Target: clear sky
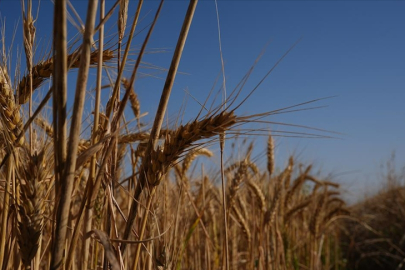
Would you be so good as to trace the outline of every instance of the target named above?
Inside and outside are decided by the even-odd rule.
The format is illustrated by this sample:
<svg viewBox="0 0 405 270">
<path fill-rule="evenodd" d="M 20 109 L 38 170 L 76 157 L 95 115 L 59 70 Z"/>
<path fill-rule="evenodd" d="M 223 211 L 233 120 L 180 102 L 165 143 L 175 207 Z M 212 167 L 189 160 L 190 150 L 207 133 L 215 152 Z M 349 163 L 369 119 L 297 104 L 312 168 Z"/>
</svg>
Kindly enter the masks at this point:
<svg viewBox="0 0 405 270">
<path fill-rule="evenodd" d="M 396 152 L 397 167 L 402 167 L 405 163 L 405 1 L 231 1 L 219 0 L 218 6 L 227 89 L 229 93 L 244 75 L 265 46 L 269 45 L 241 94 L 245 96 L 278 60 L 298 39 L 303 38 L 251 97 L 243 104 L 238 113 L 247 115 L 276 109 L 318 98 L 332 96 L 336 97 L 318 102 L 315 106 L 328 106 L 321 109 L 274 116 L 266 120 L 305 125 L 342 133 L 333 139 L 298 139 L 276 138 L 279 167 L 283 166 L 288 155 L 296 153 L 302 162 L 314 162 L 324 174 L 334 174 L 334 180 L 339 182 L 355 196 L 363 196 L 365 190 L 372 191 L 380 179 L 380 165 L 388 160 L 392 152 Z M 188 97 L 185 119 L 191 119 L 200 108 L 193 98 L 203 102 L 221 70 L 215 2 L 210 0 L 199 1 L 180 65 L 181 74 L 177 76 L 169 106 L 169 114 L 175 116 L 183 102 L 184 98 Z M 188 2 L 167 0 L 149 44 L 150 53 L 143 58 L 146 62 L 166 69 L 169 65 Z M 141 72 L 155 77 L 140 76 L 136 84 L 142 110 L 154 115 L 165 76 L 165 72 L 143 68 Z M 41 49 L 52 37 L 53 5 L 49 0 L 42 0 L 37 27 L 37 37 L 42 38 Z M 6 17 L 7 27 L 6 35 L 10 37 L 14 25 L 20 16 L 20 0 L 0 0 L 0 10 L 2 18 Z M 139 29 L 147 26 L 151 22 L 159 2 L 146 0 Z M 87 1 L 71 1 L 84 21 Z M 142 33 L 134 39 L 134 48 L 139 48 L 143 40 Z M 21 23 L 20 19 L 15 44 L 21 44 Z M 130 1 L 130 21 L 137 5 L 137 1 Z M 262 149 L 266 138 L 257 138 L 257 146 Z M 283 126 L 269 126 L 275 131 L 285 130 Z M 77 32 L 76 28 L 69 26 L 70 37 Z M 107 0 L 107 8 L 115 2 Z M 110 24 L 112 34 L 117 27 Z M 257 128 L 270 127 L 258 123 Z M 89 81 L 89 88 L 95 84 Z M 292 128 L 287 130 L 304 131 Z M 188 95 L 186 89 L 193 97 Z"/>
</svg>

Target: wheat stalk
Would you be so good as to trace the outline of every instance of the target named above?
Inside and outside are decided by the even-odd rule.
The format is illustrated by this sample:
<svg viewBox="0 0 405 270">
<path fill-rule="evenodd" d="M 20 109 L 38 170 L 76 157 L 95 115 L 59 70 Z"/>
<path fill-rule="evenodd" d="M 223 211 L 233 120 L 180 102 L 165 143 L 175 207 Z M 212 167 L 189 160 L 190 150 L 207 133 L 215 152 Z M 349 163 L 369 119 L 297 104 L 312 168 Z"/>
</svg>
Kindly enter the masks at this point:
<svg viewBox="0 0 405 270">
<path fill-rule="evenodd" d="M 91 52 L 90 49 L 92 45 L 93 34 L 97 7 L 97 0 L 90 0 L 87 13 L 87 17 L 85 31 L 83 37 L 83 42 L 81 48 L 81 58 L 77 81 L 74 105 L 75 114 L 73 114 L 69 139 L 69 145 L 66 160 L 66 166 L 61 181 L 61 197 L 58 206 L 58 212 L 56 226 L 55 240 L 51 265 L 51 269 L 56 269 L 60 267 L 65 246 L 67 225 L 71 198 L 71 194 L 73 187 L 74 173 L 76 165 L 76 158 L 78 147 L 81 125 L 81 120 L 85 97 L 87 78 L 89 70 Z"/>
</svg>

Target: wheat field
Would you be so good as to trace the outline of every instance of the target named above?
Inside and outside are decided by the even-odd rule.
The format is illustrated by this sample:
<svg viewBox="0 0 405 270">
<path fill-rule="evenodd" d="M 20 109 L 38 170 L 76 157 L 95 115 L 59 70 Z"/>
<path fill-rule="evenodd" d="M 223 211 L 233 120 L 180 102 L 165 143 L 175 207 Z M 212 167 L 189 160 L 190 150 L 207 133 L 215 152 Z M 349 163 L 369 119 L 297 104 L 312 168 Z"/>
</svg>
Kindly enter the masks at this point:
<svg viewBox="0 0 405 270">
<path fill-rule="evenodd" d="M 167 106 L 197 4 L 196 0 L 190 1 L 172 58 L 159 99 L 156 112 L 145 112 L 137 95 L 136 81 L 141 63 L 161 10 L 164 6 L 162 1 L 152 17 L 137 53 L 133 53 L 131 42 L 136 39 L 137 27 L 142 15 L 143 0 L 137 1 L 137 9 L 130 14 L 128 0 L 116 0 L 110 9 L 106 9 L 104 0 L 89 0 L 84 27 L 75 40 L 67 40 L 68 5 L 74 5 L 75 1 L 59 0 L 54 2 L 54 23 L 51 43 L 53 48 L 39 60 L 35 57 L 37 37 L 32 0 L 22 1 L 23 61 L 10 55 L 3 39 L 0 62 L 0 161 L 0 214 L 1 218 L 0 261 L 1 269 L 208 269 L 312 269 L 402 269 L 405 256 L 404 241 L 396 242 L 398 235 L 403 235 L 404 194 L 396 183 L 388 192 L 399 192 L 395 202 L 388 201 L 392 196 L 384 194 L 356 206 L 347 206 L 342 198 L 339 184 L 321 177 L 313 169 L 314 164 L 298 162 L 294 156 L 282 161 L 275 154 L 275 140 L 280 134 L 273 134 L 269 125 L 267 130 L 257 130 L 255 124 L 276 113 L 307 105 L 315 100 L 274 111 L 250 115 L 240 115 L 237 110 L 250 97 L 242 89 L 255 65 L 229 95 L 212 106 L 202 103 L 200 113 L 183 122 L 167 113 Z M 258 156 L 254 144 L 257 132 L 267 137 L 267 149 Z M 317 130 L 306 132 L 296 126 L 295 136 L 329 137 L 329 133 Z M 111 22 L 111 13 L 116 15 L 114 35 L 105 36 L 105 25 Z M 382 220 L 392 220 L 396 218 L 394 231 L 384 235 Z M 383 202 L 391 203 L 392 216 L 383 216 Z M 365 242 L 384 238 L 385 248 L 370 243 L 365 249 Z M 68 108 L 68 89 L 74 89 L 73 108 Z M 144 122 L 146 113 L 154 115 L 152 123 Z M 216 166 L 204 165 L 208 159 L 217 159 Z M 88 83 L 97 86 L 90 96 Z M 224 155 L 231 143 L 233 154 Z M 75 70 L 75 86 L 70 79 Z M 109 93 L 105 100 L 102 93 Z M 104 85 L 106 76 L 110 82 Z"/>
</svg>

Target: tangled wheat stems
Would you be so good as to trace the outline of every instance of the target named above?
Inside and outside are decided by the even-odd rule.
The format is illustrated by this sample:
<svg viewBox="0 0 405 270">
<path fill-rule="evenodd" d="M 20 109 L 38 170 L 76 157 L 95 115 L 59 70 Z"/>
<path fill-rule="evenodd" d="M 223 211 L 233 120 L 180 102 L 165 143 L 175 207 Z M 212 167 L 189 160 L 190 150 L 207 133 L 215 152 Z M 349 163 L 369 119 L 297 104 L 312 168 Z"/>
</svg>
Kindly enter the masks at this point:
<svg viewBox="0 0 405 270">
<path fill-rule="evenodd" d="M 168 101 L 197 2 L 191 0 L 165 83 L 157 115 L 151 129 L 141 116 L 135 85 L 140 66 L 162 6 L 161 2 L 139 52 L 132 54 L 130 47 L 142 5 L 140 0 L 128 36 L 125 32 L 129 1 L 121 0 L 112 3 L 111 11 L 105 12 L 105 1 L 100 1 L 99 25 L 95 24 L 96 3 L 91 1 L 88 20 L 83 36 L 68 52 L 65 24 L 54 25 L 53 57 L 33 63 L 24 77 L 11 80 L 5 62 L 1 64 L 0 81 L 1 159 L 1 203 L 2 217 L 0 249 L 3 269 L 10 263 L 14 268 L 53 269 L 81 269 L 106 267 L 133 269 L 171 268 L 186 269 L 216 269 L 228 265 L 229 269 L 273 268 L 291 268 L 295 260 L 304 264 L 309 257 L 307 251 L 318 249 L 318 254 L 312 258 L 314 265 L 320 265 L 319 258 L 323 244 L 319 239 L 330 236 L 328 228 L 333 226 L 333 220 L 344 212 L 344 206 L 336 194 L 331 193 L 335 187 L 310 174 L 310 169 L 297 172 L 298 160 L 292 159 L 285 165 L 276 162 L 274 150 L 276 131 L 268 138 L 267 163 L 264 167 L 258 159 L 252 158 L 254 147 L 251 143 L 243 159 L 222 162 L 226 169 L 202 169 L 201 178 L 191 164 L 198 155 L 215 156 L 216 152 L 206 148 L 219 142 L 223 151 L 223 133 L 229 140 L 239 135 L 268 135 L 268 129 L 242 128 L 245 123 L 277 124 L 262 118 L 293 109 L 292 107 L 261 114 L 242 116 L 236 111 L 246 99 L 236 101 L 253 68 L 228 97 L 226 109 L 223 100 L 216 108 L 213 104 L 205 113 L 207 100 L 202 106 L 201 112 L 192 120 L 162 128 Z M 120 6 L 117 38 L 118 53 L 113 48 L 105 49 L 104 24 L 114 8 Z M 97 64 L 94 106 L 90 108 L 88 116 L 83 112 L 86 77 Z M 67 74 L 73 68 L 80 68 L 71 122 L 67 108 Z M 24 111 L 33 93 L 40 99 L 41 89 L 50 78 L 52 86 L 33 112 Z M 55 4 L 55 15 L 64 22 L 67 2 L 58 0 Z M 222 190 L 217 184 L 219 172 L 226 174 L 228 181 Z M 133 55 L 137 58 L 130 77 L 123 77 Z M 317 204 L 327 185 L 329 189 L 322 207 L 318 209 Z M 311 225 L 315 225 L 316 236 L 307 241 L 304 232 L 310 232 Z M 113 67 L 102 64 L 117 57 L 118 65 Z M 125 120 L 125 110 L 136 117 L 133 122 Z M 94 43 L 90 37 L 99 31 L 99 39 Z M 109 79 L 109 84 L 102 87 L 103 75 Z M 50 110 L 45 107 L 52 96 L 53 105 Z M 295 132 L 288 135 L 304 136 L 312 134 Z M 25 136 L 30 126 L 33 128 L 32 137 Z M 110 92 L 104 101 L 101 96 L 108 88 Z M 309 248 L 309 241 L 318 242 Z M 7 237 L 15 242 L 7 244 Z"/>
</svg>

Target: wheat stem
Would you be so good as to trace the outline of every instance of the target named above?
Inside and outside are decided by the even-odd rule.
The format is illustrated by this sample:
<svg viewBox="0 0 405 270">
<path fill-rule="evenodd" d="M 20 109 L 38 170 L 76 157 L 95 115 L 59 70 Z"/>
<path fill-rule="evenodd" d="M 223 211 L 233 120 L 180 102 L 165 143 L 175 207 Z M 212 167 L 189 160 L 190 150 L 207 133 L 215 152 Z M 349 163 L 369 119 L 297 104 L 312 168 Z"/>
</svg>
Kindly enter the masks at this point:
<svg viewBox="0 0 405 270">
<path fill-rule="evenodd" d="M 139 235 L 139 240 L 142 241 L 145 230 L 146 227 L 148 214 L 150 210 L 151 204 L 153 200 L 156 190 L 156 186 L 153 186 L 150 193 L 148 197 L 148 200 L 145 211 L 145 216 L 144 216 L 142 221 L 141 228 Z M 132 268 L 134 270 L 136 270 L 138 265 L 139 258 L 142 245 L 143 244 L 139 243 L 136 250 L 134 262 Z"/>
<path fill-rule="evenodd" d="M 70 132 L 69 149 L 67 153 L 66 164 L 61 182 L 61 188 L 60 199 L 56 219 L 55 243 L 52 252 L 52 256 L 51 269 L 59 269 L 63 263 L 62 259 L 65 246 L 67 226 L 69 215 L 69 211 L 71 200 L 71 195 L 73 187 L 75 167 L 76 167 L 76 158 L 78 150 L 78 145 L 80 137 L 81 121 L 83 111 L 87 81 L 88 77 L 90 58 L 90 51 L 92 44 L 94 27 L 97 8 L 97 0 L 89 0 L 87 14 L 85 31 L 83 37 L 83 43 L 81 47 L 81 60 L 78 74 L 74 104 L 73 110 L 76 114 L 73 114 Z"/>
<path fill-rule="evenodd" d="M 7 177 L 5 183 L 4 193 L 2 215 L 2 220 L 0 240 L 0 267 L 3 266 L 5 251 L 7 232 L 6 234 L 7 229 L 9 208 L 10 200 L 10 185 L 12 181 L 12 163 L 13 165 L 12 159 L 8 159 L 7 166 Z"/>
</svg>

